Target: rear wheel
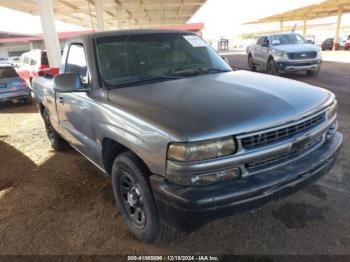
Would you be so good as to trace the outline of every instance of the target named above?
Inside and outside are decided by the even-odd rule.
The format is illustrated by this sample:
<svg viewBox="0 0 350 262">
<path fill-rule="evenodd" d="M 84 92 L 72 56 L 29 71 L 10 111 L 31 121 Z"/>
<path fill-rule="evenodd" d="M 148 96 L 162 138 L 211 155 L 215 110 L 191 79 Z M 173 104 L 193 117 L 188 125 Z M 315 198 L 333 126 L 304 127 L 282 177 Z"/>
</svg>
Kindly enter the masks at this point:
<svg viewBox="0 0 350 262">
<path fill-rule="evenodd" d="M 267 73 L 273 75 L 279 75 L 279 74 L 276 67 L 275 63 L 273 59 L 271 59 L 268 61 L 267 68 Z"/>
<path fill-rule="evenodd" d="M 256 65 L 255 67 L 254 62 L 252 56 L 253 55 L 249 55 L 248 60 L 248 66 L 249 70 L 255 72 L 256 70 Z"/>
<path fill-rule="evenodd" d="M 122 214 L 125 221 L 133 235 L 139 239 L 146 242 L 158 242 L 166 238 L 172 231 L 169 227 L 161 222 L 157 210 L 150 187 L 147 181 L 148 174 L 146 169 L 140 159 L 136 155 L 129 151 L 127 151 L 119 155 L 114 161 L 112 171 L 112 181 L 113 189 L 117 205 Z"/>
<path fill-rule="evenodd" d="M 46 129 L 46 132 L 51 144 L 52 148 L 58 151 L 62 151 L 68 148 L 68 143 L 62 138 L 60 136 L 53 127 L 50 120 L 49 114 L 46 108 L 44 111 L 43 116 Z"/>
</svg>

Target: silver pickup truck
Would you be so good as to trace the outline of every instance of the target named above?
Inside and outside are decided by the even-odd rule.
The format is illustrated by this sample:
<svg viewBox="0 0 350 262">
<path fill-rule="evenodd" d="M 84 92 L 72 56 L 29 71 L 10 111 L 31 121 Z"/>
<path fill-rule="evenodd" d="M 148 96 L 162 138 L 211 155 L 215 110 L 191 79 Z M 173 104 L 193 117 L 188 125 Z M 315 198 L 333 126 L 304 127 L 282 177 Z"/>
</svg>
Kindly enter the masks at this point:
<svg viewBox="0 0 350 262">
<path fill-rule="evenodd" d="M 243 71 L 233 71 L 218 54 L 199 37 L 189 32 L 166 30 L 132 30 L 103 32 L 83 36 L 68 41 L 64 50 L 60 74 L 53 79 L 43 77 L 34 80 L 33 85 L 36 102 L 45 123 L 48 136 L 54 149 L 61 150 L 69 144 L 111 177 L 116 202 L 131 232 L 140 239 L 150 242 L 162 239 L 173 227 L 185 230 L 192 230 L 215 218 L 258 207 L 295 191 L 314 181 L 326 173 L 334 165 L 343 137 L 337 130 L 337 102 L 333 94 L 327 90 L 299 82 L 272 76 Z"/>
<path fill-rule="evenodd" d="M 247 47 L 248 63 L 249 69 L 252 71 L 261 70 L 266 71 L 270 74 L 277 75 L 281 73 L 303 71 L 305 71 L 308 76 L 316 76 L 320 70 L 322 60 L 321 49 L 313 44 L 305 40 L 301 35 L 294 33 L 281 33 L 279 34 L 274 34 L 262 36 L 259 37 L 256 44 Z"/>
</svg>

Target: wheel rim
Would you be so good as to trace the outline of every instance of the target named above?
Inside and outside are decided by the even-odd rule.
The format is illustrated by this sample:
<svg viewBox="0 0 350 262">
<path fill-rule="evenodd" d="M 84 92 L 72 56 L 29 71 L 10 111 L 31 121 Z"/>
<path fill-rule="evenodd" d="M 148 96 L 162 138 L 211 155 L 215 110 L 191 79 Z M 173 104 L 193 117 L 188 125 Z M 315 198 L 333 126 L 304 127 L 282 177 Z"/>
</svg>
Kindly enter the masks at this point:
<svg viewBox="0 0 350 262">
<path fill-rule="evenodd" d="M 54 133 L 53 128 L 51 124 L 50 120 L 47 113 L 45 113 L 45 121 L 46 131 L 49 138 L 51 142 L 54 140 Z"/>
<path fill-rule="evenodd" d="M 121 197 L 123 207 L 127 212 L 129 218 L 137 227 L 144 228 L 146 224 L 146 219 L 143 200 L 139 186 L 131 175 L 125 171 L 122 171 L 122 176 L 121 174 L 119 186 Z"/>
</svg>

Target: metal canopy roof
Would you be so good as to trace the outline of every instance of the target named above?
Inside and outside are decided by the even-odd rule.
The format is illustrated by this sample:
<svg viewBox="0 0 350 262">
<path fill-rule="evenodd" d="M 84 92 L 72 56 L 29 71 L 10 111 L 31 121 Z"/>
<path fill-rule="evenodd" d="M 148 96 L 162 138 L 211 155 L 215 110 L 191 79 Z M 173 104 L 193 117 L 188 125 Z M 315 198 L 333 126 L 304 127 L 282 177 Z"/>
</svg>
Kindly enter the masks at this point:
<svg viewBox="0 0 350 262">
<path fill-rule="evenodd" d="M 308 6 L 296 9 L 275 15 L 250 22 L 246 23 L 247 24 L 268 23 L 286 21 L 309 20 L 322 18 L 337 15 L 339 12 L 346 13 L 350 12 L 350 0 L 327 0 L 322 2 Z"/>
<path fill-rule="evenodd" d="M 102 0 L 102 4 L 104 12 L 105 29 L 132 28 L 137 28 L 157 26 L 185 24 L 207 0 Z M 96 1 L 92 0 L 53 0 L 53 6 L 55 18 L 61 21 L 85 27 L 91 28 L 91 19 L 89 13 L 89 8 L 88 1 L 91 7 L 92 19 L 96 28 L 97 24 L 94 2 Z M 19 11 L 38 15 L 37 0 L 0 0 L 0 6 L 10 8 Z"/>
</svg>

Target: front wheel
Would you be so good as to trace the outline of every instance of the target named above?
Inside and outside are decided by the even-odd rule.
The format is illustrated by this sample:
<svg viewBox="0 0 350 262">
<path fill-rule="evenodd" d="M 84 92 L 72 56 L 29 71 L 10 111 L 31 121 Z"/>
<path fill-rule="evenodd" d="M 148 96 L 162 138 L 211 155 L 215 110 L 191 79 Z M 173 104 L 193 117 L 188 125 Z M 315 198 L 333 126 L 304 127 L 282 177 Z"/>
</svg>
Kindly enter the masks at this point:
<svg viewBox="0 0 350 262">
<path fill-rule="evenodd" d="M 133 235 L 139 239 L 146 242 L 157 242 L 163 239 L 171 232 L 170 228 L 161 222 L 157 210 L 149 185 L 147 182 L 146 178 L 149 174 L 141 161 L 136 155 L 129 151 L 127 151 L 119 155 L 114 161 L 112 171 L 112 185 L 117 205 L 125 221 Z"/>
<path fill-rule="evenodd" d="M 267 73 L 273 75 L 279 75 L 279 74 L 274 61 L 275 60 L 271 59 L 268 62 L 267 69 Z"/>
<path fill-rule="evenodd" d="M 248 58 L 248 66 L 249 70 L 255 72 L 256 70 L 256 66 L 254 64 L 253 58 L 251 54 Z"/>
</svg>

